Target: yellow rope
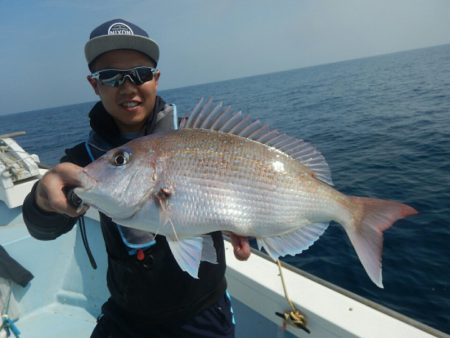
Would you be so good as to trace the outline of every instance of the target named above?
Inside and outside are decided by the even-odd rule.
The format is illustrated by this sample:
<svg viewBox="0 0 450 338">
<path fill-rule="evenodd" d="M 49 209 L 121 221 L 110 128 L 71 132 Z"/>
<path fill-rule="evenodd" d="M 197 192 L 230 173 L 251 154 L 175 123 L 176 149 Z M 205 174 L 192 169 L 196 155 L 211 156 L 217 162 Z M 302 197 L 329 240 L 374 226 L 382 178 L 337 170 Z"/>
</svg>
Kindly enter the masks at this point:
<svg viewBox="0 0 450 338">
<path fill-rule="evenodd" d="M 284 278 L 282 270 L 282 268 L 280 260 L 278 258 L 277 263 L 278 267 L 282 284 L 283 289 L 285 297 L 291 307 L 294 312 L 296 309 L 294 305 L 290 299 L 288 295 L 288 294 Z"/>
<path fill-rule="evenodd" d="M 283 274 L 280 260 L 278 258 L 277 262 L 283 289 L 285 297 L 291 308 L 291 311 L 286 311 L 282 314 L 277 312 L 276 315 L 284 319 L 284 322 L 295 326 L 304 330 L 310 334 L 310 330 L 306 326 L 306 319 L 302 313 L 298 310 L 290 299 L 287 290 L 286 285 Z"/>
</svg>

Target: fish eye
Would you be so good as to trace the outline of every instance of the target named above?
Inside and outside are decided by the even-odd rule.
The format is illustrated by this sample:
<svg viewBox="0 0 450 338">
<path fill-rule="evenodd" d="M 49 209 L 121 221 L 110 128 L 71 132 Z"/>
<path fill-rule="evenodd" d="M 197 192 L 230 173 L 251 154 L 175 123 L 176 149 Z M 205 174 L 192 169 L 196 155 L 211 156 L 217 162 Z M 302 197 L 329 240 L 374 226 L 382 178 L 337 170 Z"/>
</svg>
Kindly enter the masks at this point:
<svg viewBox="0 0 450 338">
<path fill-rule="evenodd" d="M 120 150 L 114 154 L 111 161 L 113 165 L 118 166 L 122 166 L 128 164 L 131 158 L 131 153 L 126 151 Z"/>
</svg>

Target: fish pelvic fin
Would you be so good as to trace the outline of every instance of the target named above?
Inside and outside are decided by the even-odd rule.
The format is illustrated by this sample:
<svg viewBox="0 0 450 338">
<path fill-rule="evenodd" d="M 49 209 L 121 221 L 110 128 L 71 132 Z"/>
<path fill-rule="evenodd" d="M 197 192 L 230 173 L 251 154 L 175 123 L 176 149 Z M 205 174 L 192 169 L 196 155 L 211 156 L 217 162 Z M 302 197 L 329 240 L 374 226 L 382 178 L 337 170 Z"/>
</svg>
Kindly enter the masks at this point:
<svg viewBox="0 0 450 338">
<path fill-rule="evenodd" d="M 181 240 L 169 238 L 166 238 L 173 256 L 180 268 L 194 278 L 199 279 L 198 274 L 201 261 L 206 261 L 217 265 L 217 255 L 211 235 L 205 235 L 199 237 L 185 238 Z"/>
<path fill-rule="evenodd" d="M 391 227 L 394 222 L 402 218 L 417 214 L 415 209 L 407 205 L 394 201 L 376 199 L 350 196 L 350 200 L 357 210 L 354 215 L 352 224 L 344 227 L 349 238 L 365 270 L 370 278 L 378 287 L 383 288 L 382 277 L 382 269 L 383 231 Z"/>
<path fill-rule="evenodd" d="M 204 235 L 202 236 L 203 240 L 203 243 L 201 261 L 205 261 L 213 264 L 217 264 L 218 262 L 217 256 L 217 252 L 215 248 L 213 239 L 211 235 Z"/>
<path fill-rule="evenodd" d="M 275 260 L 282 256 L 299 254 L 310 247 L 325 231 L 330 223 L 313 223 L 315 224 L 310 224 L 280 236 L 261 238 L 257 238 L 257 243 L 259 250 L 263 247 L 268 254 Z"/>
</svg>

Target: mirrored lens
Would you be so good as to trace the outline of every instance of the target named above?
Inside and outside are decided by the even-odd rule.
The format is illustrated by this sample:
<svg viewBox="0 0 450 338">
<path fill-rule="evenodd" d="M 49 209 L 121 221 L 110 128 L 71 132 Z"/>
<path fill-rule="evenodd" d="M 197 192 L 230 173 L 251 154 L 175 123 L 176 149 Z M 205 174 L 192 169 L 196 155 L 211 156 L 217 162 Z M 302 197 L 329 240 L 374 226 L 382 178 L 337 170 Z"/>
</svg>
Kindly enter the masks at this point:
<svg viewBox="0 0 450 338">
<path fill-rule="evenodd" d="M 143 67 L 137 67 L 139 68 L 135 68 L 134 70 L 139 78 L 142 82 L 143 83 L 149 81 L 151 81 L 153 78 L 154 72 L 157 71 L 153 68 Z"/>
<path fill-rule="evenodd" d="M 134 84 L 139 85 L 152 80 L 154 74 L 157 70 L 151 67 L 136 67 L 136 68 L 125 70 L 108 69 L 99 71 L 92 74 L 92 77 L 99 80 L 102 84 L 113 87 L 116 87 L 124 83 L 125 79 L 128 77 Z"/>
<path fill-rule="evenodd" d="M 120 82 L 122 82 L 124 76 L 123 72 L 121 72 L 113 70 L 105 70 L 107 71 L 102 71 L 98 72 L 98 76 L 97 78 L 102 84 L 110 86 L 118 86 Z"/>
</svg>

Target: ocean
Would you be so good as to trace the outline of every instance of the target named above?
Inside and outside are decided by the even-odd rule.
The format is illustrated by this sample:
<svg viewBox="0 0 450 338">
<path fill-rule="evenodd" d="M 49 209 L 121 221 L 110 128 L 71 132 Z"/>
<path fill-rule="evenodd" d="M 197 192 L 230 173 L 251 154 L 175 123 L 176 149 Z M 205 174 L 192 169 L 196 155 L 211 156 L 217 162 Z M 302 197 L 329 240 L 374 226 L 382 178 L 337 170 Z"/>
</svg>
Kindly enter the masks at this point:
<svg viewBox="0 0 450 338">
<path fill-rule="evenodd" d="M 183 88 L 161 91 L 160 95 L 170 102 L 176 103 L 180 114 L 187 114 L 201 97 L 211 97 L 255 117 L 288 134 L 309 141 L 321 151 L 329 163 L 336 188 L 347 194 L 398 200 L 411 205 L 419 211 L 418 215 L 398 222 L 385 233 L 383 264 L 384 289 L 377 288 L 366 275 L 341 226 L 332 223 L 326 232 L 309 250 L 298 256 L 284 258 L 286 262 L 326 280 L 450 334 L 450 72 L 450 45 L 435 47 L 311 67 Z M 0 134 L 24 129 L 28 134 L 16 139 L 28 152 L 38 154 L 44 163 L 55 164 L 66 148 L 86 139 L 89 127 L 88 113 L 94 102 L 0 116 Z"/>
</svg>

